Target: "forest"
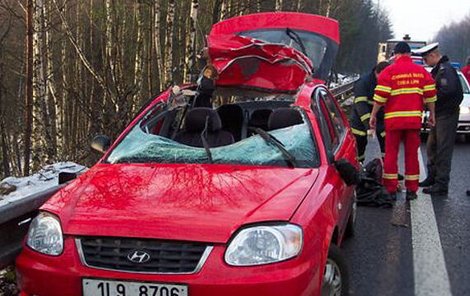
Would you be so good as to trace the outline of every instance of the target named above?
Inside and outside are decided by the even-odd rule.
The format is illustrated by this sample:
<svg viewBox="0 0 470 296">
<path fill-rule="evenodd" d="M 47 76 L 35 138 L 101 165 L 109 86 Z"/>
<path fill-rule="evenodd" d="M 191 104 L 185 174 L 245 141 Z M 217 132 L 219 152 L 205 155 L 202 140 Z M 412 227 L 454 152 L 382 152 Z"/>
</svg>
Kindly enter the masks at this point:
<svg viewBox="0 0 470 296">
<path fill-rule="evenodd" d="M 435 41 L 440 43 L 440 48 L 443 54 L 449 55 L 450 59 L 453 61 L 460 62 L 463 66 L 466 62 L 467 57 L 470 57 L 470 13 L 464 19 L 458 22 L 454 22 L 441 28 L 436 35 Z"/>
<path fill-rule="evenodd" d="M 377 43 L 393 37 L 387 12 L 380 9 L 370 0 L 80 0 L 0 0 L 0 177 L 28 175 L 46 164 L 66 160 L 74 161 L 85 165 L 91 165 L 99 158 L 88 146 L 95 135 L 104 134 L 115 138 L 129 122 L 145 102 L 173 84 L 193 82 L 199 72 L 197 55 L 205 45 L 205 37 L 214 23 L 234 16 L 267 11 L 294 11 L 323 15 L 339 20 L 341 33 L 341 45 L 334 71 L 341 73 L 360 73 L 371 70 L 377 60 Z"/>
</svg>

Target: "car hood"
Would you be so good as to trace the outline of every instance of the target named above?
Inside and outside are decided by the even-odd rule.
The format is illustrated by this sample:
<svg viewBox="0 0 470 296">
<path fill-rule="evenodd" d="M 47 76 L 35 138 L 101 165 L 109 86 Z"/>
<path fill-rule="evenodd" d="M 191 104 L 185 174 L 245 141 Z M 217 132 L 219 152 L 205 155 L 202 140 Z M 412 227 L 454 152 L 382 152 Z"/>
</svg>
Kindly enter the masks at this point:
<svg viewBox="0 0 470 296">
<path fill-rule="evenodd" d="M 306 78 L 311 76 L 318 79 L 325 80 L 328 76 L 332 67 L 339 45 L 339 26 L 337 21 L 321 16 L 303 13 L 283 12 L 269 12 L 241 16 L 228 19 L 214 24 L 207 39 L 210 59 L 218 72 L 217 86 L 238 87 L 276 92 L 296 92 L 304 82 Z"/>
<path fill-rule="evenodd" d="M 133 164 L 98 164 L 86 173 L 52 197 L 42 208 L 59 216 L 64 233 L 71 235 L 157 238 L 161 239 L 202 241 L 224 244 L 241 225 L 262 221 L 288 221 L 314 182 L 318 174 L 317 169 L 301 169 L 262 167 L 246 167 L 222 165 L 172 164 L 165 165 Z"/>
</svg>

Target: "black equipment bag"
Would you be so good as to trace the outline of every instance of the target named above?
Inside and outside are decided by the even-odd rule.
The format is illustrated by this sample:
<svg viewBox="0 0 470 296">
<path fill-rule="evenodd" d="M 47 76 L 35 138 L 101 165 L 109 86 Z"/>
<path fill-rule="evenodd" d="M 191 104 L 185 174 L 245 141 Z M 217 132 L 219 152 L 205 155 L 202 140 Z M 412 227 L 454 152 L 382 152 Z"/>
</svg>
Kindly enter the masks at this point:
<svg viewBox="0 0 470 296">
<path fill-rule="evenodd" d="M 376 158 L 366 164 L 361 173 L 359 185 L 356 187 L 357 201 L 357 205 L 360 206 L 383 207 L 392 207 L 394 202 L 382 184 L 382 175 L 383 167 L 381 158 Z"/>
</svg>

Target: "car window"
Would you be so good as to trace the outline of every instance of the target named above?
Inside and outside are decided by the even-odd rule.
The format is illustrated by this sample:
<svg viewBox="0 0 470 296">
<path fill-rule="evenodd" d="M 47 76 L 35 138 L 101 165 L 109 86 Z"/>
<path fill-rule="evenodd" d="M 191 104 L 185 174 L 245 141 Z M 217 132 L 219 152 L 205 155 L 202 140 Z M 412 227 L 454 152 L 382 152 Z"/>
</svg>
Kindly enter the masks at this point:
<svg viewBox="0 0 470 296">
<path fill-rule="evenodd" d="M 340 110 L 335 102 L 333 97 L 329 95 L 326 91 L 321 91 L 321 96 L 325 103 L 328 110 L 328 114 L 332 124 L 340 140 L 343 137 L 346 131 L 346 127 Z"/>
<path fill-rule="evenodd" d="M 169 110 L 162 110 L 150 115 L 144 116 L 142 120 L 137 123 L 125 137 L 113 150 L 107 158 L 107 162 L 116 163 L 210 163 L 207 152 L 204 148 L 188 146 L 173 140 L 170 132 L 165 134 L 161 132 L 167 124 L 166 114 Z M 279 148 L 263 139 L 260 135 L 255 135 L 229 145 L 218 147 L 210 148 L 212 163 L 221 164 L 234 164 L 260 166 L 288 166 L 285 156 Z M 297 167 L 317 167 L 319 163 L 319 156 L 306 117 L 302 114 L 305 123 L 268 131 L 277 141 L 281 142 L 285 149 L 295 158 Z M 149 128 L 147 122 L 153 126 L 161 126 L 158 134 L 153 133 L 154 128 Z M 151 117 L 158 118 L 153 121 Z M 172 116 L 178 119 L 179 116 Z M 165 118 L 162 123 L 161 118 Z M 297 136 L 292 137 L 293 133 Z"/>
<path fill-rule="evenodd" d="M 316 119 L 321 131 L 322 137 L 325 147 L 329 151 L 333 151 L 335 144 L 335 140 L 337 137 L 333 128 L 331 122 L 328 117 L 324 115 L 328 113 L 326 108 L 325 103 L 321 97 L 320 91 L 316 91 L 312 100 L 312 109 L 315 114 Z"/>
</svg>

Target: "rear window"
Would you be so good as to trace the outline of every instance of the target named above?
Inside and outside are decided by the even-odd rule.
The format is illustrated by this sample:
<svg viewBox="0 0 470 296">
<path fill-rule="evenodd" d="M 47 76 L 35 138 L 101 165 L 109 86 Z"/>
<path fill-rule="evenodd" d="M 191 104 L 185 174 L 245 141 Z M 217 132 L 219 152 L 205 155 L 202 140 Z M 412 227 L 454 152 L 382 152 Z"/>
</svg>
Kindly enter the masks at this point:
<svg viewBox="0 0 470 296">
<path fill-rule="evenodd" d="M 325 79 L 327 77 L 332 66 L 339 46 L 331 40 L 323 36 L 313 33 L 299 30 L 283 29 L 264 29 L 262 30 L 257 30 L 240 32 L 239 35 L 250 37 L 272 43 L 278 43 L 290 46 L 305 54 L 312 62 L 314 66 L 314 77 Z M 300 38 L 301 42 L 298 41 L 296 35 Z M 302 45 L 305 49 L 305 52 L 303 52 Z"/>
</svg>

